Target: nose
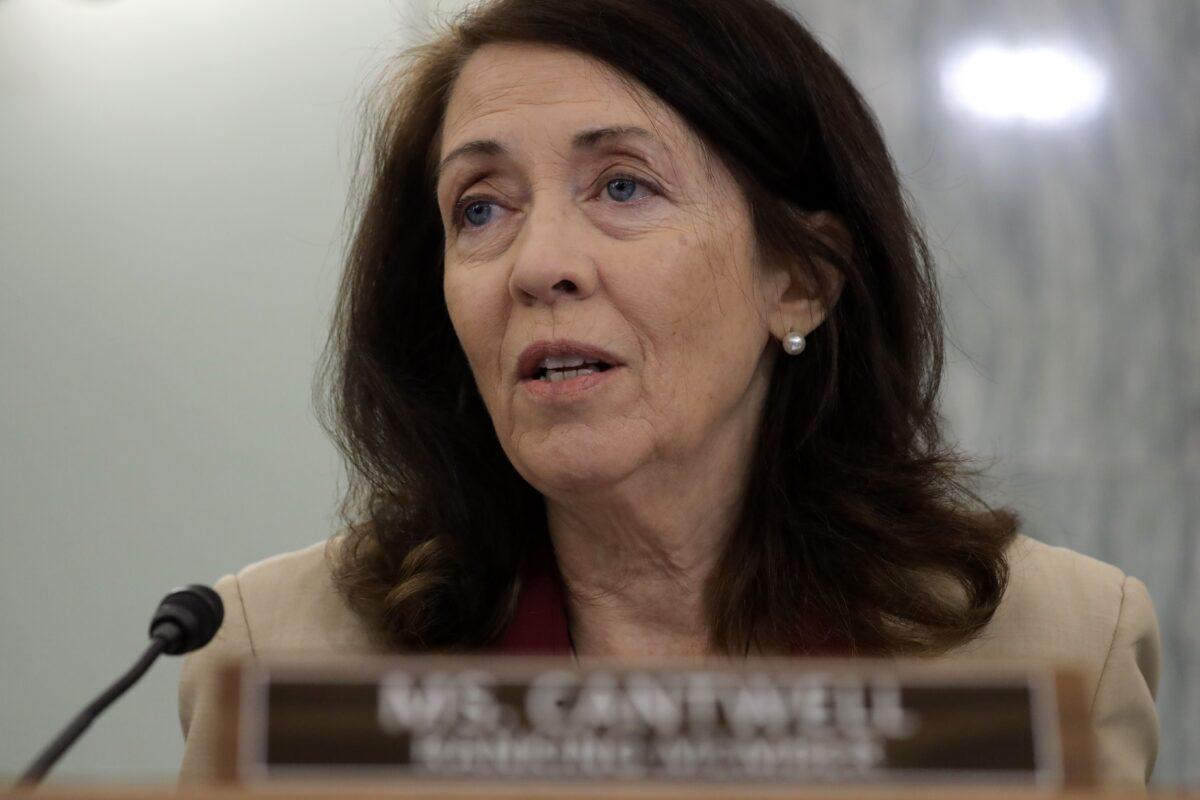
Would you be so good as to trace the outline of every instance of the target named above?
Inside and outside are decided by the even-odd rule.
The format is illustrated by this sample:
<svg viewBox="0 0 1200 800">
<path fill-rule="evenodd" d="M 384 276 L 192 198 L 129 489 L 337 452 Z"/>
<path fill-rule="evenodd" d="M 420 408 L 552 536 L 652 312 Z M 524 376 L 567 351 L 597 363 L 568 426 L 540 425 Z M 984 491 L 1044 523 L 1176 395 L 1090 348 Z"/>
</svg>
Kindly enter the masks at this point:
<svg viewBox="0 0 1200 800">
<path fill-rule="evenodd" d="M 530 211 L 525 227 L 521 232 L 509 282 L 510 293 L 515 301 L 526 306 L 541 304 L 550 305 L 567 300 L 582 300 L 594 292 L 597 281 L 594 263 L 579 244 L 580 238 L 566 213 L 549 213 L 549 208 Z"/>
</svg>

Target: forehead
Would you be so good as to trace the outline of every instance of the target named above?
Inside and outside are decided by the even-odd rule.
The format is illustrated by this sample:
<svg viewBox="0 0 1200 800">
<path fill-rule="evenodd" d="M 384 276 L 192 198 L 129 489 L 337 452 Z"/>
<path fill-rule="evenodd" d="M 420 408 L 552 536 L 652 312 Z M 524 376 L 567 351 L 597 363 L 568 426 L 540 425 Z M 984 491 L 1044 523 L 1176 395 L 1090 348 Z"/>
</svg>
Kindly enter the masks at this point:
<svg viewBox="0 0 1200 800">
<path fill-rule="evenodd" d="M 476 51 L 465 63 L 453 87 L 447 108 L 440 147 L 440 159 L 467 140 L 483 138 L 525 140 L 536 134 L 565 147 L 578 129 L 590 126 L 642 127 L 650 131 L 669 149 L 684 146 L 691 137 L 681 119 L 650 92 L 632 81 L 623 80 L 615 70 L 596 60 L 569 50 L 526 44 L 489 44 Z"/>
</svg>

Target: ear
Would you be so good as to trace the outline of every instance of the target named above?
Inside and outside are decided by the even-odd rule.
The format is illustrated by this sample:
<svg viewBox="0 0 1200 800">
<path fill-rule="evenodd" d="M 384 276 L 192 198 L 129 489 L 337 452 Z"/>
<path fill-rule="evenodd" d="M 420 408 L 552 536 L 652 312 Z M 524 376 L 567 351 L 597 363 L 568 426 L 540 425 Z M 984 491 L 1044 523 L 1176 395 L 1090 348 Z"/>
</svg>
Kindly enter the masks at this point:
<svg viewBox="0 0 1200 800">
<path fill-rule="evenodd" d="M 777 340 L 782 340 L 791 331 L 806 336 L 824 321 L 838 300 L 844 284 L 844 275 L 828 258 L 829 253 L 811 253 L 807 264 L 800 260 L 777 265 L 771 276 L 768 303 L 770 331 Z M 820 243 L 847 263 L 853 257 L 853 238 L 843 221 L 833 212 L 822 211 L 804 214 L 803 221 Z M 819 273 L 819 282 L 813 272 Z"/>
</svg>

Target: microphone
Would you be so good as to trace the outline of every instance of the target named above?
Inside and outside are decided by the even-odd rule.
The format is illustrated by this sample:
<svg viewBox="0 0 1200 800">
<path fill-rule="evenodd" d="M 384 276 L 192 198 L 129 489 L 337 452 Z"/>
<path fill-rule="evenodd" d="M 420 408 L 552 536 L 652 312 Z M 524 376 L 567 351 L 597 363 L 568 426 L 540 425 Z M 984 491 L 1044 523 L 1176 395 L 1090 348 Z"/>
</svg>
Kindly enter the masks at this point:
<svg viewBox="0 0 1200 800">
<path fill-rule="evenodd" d="M 64 753 L 105 709 L 142 677 L 160 654 L 179 655 L 201 648 L 213 638 L 222 623 L 224 612 L 223 604 L 218 594 L 207 586 L 193 584 L 173 591 L 164 598 L 154 613 L 149 630 L 151 643 L 133 667 L 79 713 L 18 779 L 17 785 L 24 787 L 37 785 Z"/>
</svg>

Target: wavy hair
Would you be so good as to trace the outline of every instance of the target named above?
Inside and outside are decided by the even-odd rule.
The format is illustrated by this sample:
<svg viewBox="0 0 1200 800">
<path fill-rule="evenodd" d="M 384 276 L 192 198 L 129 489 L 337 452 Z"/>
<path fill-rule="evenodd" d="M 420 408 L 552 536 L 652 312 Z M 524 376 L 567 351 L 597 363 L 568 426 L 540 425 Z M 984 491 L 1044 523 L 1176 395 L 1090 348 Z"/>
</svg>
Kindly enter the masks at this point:
<svg viewBox="0 0 1200 800">
<path fill-rule="evenodd" d="M 494 0 L 466 9 L 438 36 L 403 53 L 371 114 L 353 236 L 320 375 L 320 416 L 347 459 L 349 481 L 341 512 L 334 580 L 346 599 L 398 650 L 462 650 L 484 647 L 501 635 L 513 614 L 525 561 L 548 537 L 543 497 L 518 475 L 503 453 L 446 310 L 442 289 L 443 229 L 436 202 L 434 172 L 443 118 L 454 80 L 473 51 L 489 43 L 525 43 L 566 48 L 605 63 L 673 109 L 729 169 L 747 199 L 760 255 L 807 259 L 814 282 L 823 280 L 814 257 L 834 266 L 845 280 L 838 302 L 810 339 L 804 357 L 776 359 L 739 520 L 703 590 L 711 643 L 716 652 L 793 652 L 803 620 L 816 620 L 862 655 L 939 652 L 973 638 L 994 614 L 1008 582 L 1006 551 L 1021 521 L 1012 510 L 991 508 L 976 492 L 981 470 L 944 439 L 937 403 L 943 364 L 943 325 L 934 265 L 873 115 L 842 69 L 795 16 L 770 0 Z M 852 253 L 843 259 L 805 223 L 806 212 L 836 213 L 853 237 Z"/>
</svg>

